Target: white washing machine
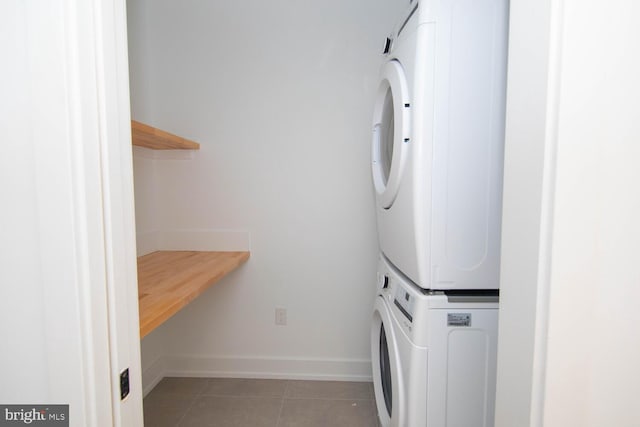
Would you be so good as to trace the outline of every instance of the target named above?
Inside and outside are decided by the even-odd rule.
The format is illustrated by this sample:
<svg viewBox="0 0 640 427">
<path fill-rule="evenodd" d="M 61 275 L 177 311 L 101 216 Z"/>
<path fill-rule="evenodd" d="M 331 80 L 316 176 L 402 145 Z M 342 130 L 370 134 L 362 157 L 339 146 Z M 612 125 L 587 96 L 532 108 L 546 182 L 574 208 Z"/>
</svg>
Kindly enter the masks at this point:
<svg viewBox="0 0 640 427">
<path fill-rule="evenodd" d="M 426 289 L 495 289 L 499 287 L 499 265 L 506 79 L 508 0 L 415 0 L 384 47 L 388 61 L 382 67 L 373 120 L 372 171 L 376 197 L 377 220 L 380 249 L 390 261 L 419 286 Z"/>
<path fill-rule="evenodd" d="M 494 423 L 498 323 L 498 291 L 456 291 L 448 292 L 423 290 L 413 284 L 381 257 L 378 270 L 379 286 L 374 308 L 371 333 L 374 388 L 379 420 L 383 427 L 492 427 Z"/>
</svg>

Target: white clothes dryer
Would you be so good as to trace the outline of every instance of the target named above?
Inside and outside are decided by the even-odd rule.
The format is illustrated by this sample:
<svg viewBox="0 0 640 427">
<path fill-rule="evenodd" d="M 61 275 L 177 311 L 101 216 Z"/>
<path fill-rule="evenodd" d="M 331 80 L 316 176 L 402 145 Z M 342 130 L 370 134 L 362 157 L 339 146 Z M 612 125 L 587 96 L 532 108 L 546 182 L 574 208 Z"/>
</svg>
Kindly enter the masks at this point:
<svg viewBox="0 0 640 427">
<path fill-rule="evenodd" d="M 378 272 L 379 283 L 371 330 L 372 362 L 375 396 L 379 419 L 382 427 L 492 427 L 494 423 L 498 321 L 498 291 L 469 291 L 465 294 L 459 291 L 426 291 L 411 283 L 381 256 Z"/>
<path fill-rule="evenodd" d="M 372 173 L 376 196 L 377 222 L 380 248 L 387 258 L 416 284 L 425 289 L 495 289 L 499 287 L 499 266 L 506 78 L 508 0 L 415 0 L 385 45 L 387 60 L 382 68 L 373 120 Z"/>
</svg>

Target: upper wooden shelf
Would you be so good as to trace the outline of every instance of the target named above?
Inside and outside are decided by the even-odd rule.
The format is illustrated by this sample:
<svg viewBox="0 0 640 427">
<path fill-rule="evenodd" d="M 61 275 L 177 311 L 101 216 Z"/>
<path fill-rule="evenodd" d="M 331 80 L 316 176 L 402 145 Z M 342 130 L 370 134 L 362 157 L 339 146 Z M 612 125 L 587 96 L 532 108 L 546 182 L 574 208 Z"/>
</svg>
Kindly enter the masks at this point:
<svg viewBox="0 0 640 427">
<path fill-rule="evenodd" d="M 161 150 L 190 149 L 199 149 L 200 145 L 199 143 L 189 140 L 142 123 L 133 120 L 131 121 L 132 133 L 132 141 L 133 145 L 154 149 Z"/>
<path fill-rule="evenodd" d="M 144 337 L 201 294 L 213 284 L 248 260 L 250 252 L 208 252 L 186 251 L 157 251 L 138 258 L 138 282 L 140 329 L 140 338 Z"/>
</svg>

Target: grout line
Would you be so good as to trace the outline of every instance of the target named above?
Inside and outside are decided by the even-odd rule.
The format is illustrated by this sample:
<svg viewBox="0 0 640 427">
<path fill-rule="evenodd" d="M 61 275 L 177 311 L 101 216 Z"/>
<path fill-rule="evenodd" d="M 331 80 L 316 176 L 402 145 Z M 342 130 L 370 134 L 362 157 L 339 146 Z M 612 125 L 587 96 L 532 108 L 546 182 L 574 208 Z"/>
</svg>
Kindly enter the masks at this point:
<svg viewBox="0 0 640 427">
<path fill-rule="evenodd" d="M 204 392 L 208 387 L 210 379 L 207 379 L 205 388 L 204 386 L 202 390 L 203 391 L 201 391 L 193 396 L 193 398 L 190 403 L 186 410 L 177 422 L 176 421 L 175 427 L 179 427 L 182 422 L 186 416 L 192 408 L 197 400 L 202 396 Z"/>
<path fill-rule="evenodd" d="M 282 396 L 282 400 L 281 404 L 276 421 L 276 427 L 278 427 L 280 424 L 281 419 L 284 405 L 287 394 L 288 389 L 289 391 L 290 384 L 290 380 L 284 380 L 286 381 L 284 391 Z"/>
</svg>

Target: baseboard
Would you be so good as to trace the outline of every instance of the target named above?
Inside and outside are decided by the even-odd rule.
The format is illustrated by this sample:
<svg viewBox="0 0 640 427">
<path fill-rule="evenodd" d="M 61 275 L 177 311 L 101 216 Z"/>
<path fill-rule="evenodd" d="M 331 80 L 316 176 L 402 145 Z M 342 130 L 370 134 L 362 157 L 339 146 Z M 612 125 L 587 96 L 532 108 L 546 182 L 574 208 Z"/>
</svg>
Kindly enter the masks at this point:
<svg viewBox="0 0 640 427">
<path fill-rule="evenodd" d="M 166 375 L 165 363 L 162 356 L 156 359 L 152 364 L 142 371 L 142 378 L 143 396 L 146 396 Z"/>
<path fill-rule="evenodd" d="M 372 381 L 371 360 L 343 359 L 297 359 L 283 358 L 219 357 L 184 355 L 164 356 L 165 376 L 186 377 L 224 377 L 247 378 L 292 379 L 317 380 L 362 381 Z"/>
</svg>

